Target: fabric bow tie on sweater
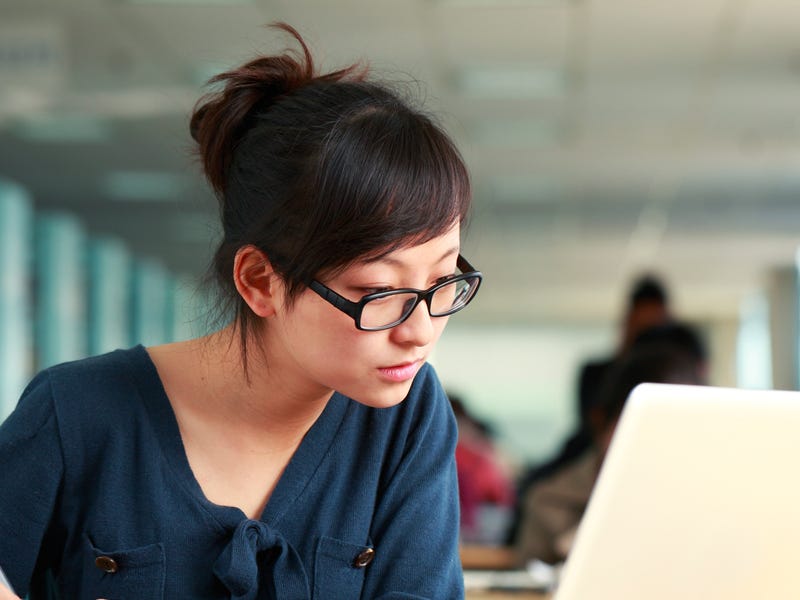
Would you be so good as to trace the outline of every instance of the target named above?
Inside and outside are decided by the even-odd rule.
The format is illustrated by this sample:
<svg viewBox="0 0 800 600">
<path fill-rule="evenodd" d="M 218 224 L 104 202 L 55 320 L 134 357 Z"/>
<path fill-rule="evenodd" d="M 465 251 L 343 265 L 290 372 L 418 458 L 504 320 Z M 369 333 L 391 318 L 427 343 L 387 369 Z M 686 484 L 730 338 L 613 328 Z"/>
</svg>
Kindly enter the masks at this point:
<svg viewBox="0 0 800 600">
<path fill-rule="evenodd" d="M 231 593 L 231 600 L 307 600 L 310 596 L 307 577 L 299 556 L 293 547 L 285 540 L 281 534 L 262 522 L 248 519 L 239 523 L 234 532 L 231 539 L 214 563 L 213 571 Z"/>
</svg>

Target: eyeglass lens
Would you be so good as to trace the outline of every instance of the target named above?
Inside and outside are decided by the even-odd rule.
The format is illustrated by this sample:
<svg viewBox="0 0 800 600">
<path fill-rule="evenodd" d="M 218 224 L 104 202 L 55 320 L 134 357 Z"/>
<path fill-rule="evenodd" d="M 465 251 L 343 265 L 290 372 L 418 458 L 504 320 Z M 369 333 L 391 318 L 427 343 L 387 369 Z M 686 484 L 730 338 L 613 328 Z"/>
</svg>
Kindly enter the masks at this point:
<svg viewBox="0 0 800 600">
<path fill-rule="evenodd" d="M 363 306 L 361 314 L 361 326 L 365 328 L 379 328 L 394 324 L 407 318 L 413 309 L 418 297 L 416 293 L 398 293 L 370 300 Z M 429 311 L 432 316 L 443 316 L 455 312 L 466 305 L 474 293 L 478 282 L 477 278 L 466 278 L 449 283 L 439 288 L 434 292 L 429 300 L 430 304 Z"/>
</svg>

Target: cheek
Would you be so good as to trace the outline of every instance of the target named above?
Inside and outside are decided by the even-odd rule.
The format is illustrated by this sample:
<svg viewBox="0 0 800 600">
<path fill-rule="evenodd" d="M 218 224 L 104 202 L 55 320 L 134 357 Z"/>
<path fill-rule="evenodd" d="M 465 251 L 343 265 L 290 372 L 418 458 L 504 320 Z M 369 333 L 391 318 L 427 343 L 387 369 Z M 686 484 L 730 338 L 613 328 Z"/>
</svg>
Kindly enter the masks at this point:
<svg viewBox="0 0 800 600">
<path fill-rule="evenodd" d="M 318 383 L 326 387 L 334 389 L 361 402 L 364 398 L 370 396 L 369 390 L 375 385 L 374 374 L 387 343 L 386 339 L 379 334 L 373 334 L 357 331 L 351 322 L 350 329 L 340 330 L 336 334 L 329 330 L 321 334 L 321 338 L 315 340 L 315 348 L 305 350 L 305 357 L 309 375 Z"/>
<path fill-rule="evenodd" d="M 344 362 L 351 362 L 358 357 L 362 363 L 365 356 L 375 353 L 379 336 L 372 335 L 358 330 L 351 318 L 326 304 L 321 305 L 315 302 L 309 302 L 303 306 L 299 306 L 292 318 L 292 329 L 289 333 L 295 341 L 295 347 L 310 361 L 309 368 L 325 370 L 329 368 L 341 369 Z"/>
<path fill-rule="evenodd" d="M 363 361 L 364 357 L 375 350 L 375 346 L 371 343 L 373 336 L 365 335 L 354 327 L 351 322 L 349 329 L 345 327 L 329 328 L 323 330 L 319 339 L 318 349 L 320 358 L 325 362 L 339 364 L 343 361 L 348 361 L 356 359 Z"/>
</svg>

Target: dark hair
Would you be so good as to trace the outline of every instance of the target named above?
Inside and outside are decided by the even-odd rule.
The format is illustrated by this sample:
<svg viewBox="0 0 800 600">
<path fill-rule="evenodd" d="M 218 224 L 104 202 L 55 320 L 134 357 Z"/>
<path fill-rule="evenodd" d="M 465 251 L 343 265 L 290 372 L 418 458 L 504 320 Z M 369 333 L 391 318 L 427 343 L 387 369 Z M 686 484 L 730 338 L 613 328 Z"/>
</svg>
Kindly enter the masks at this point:
<svg viewBox="0 0 800 600">
<path fill-rule="evenodd" d="M 653 302 L 666 305 L 668 302 L 668 296 L 665 285 L 655 276 L 651 274 L 641 275 L 634 283 L 628 298 L 630 308 L 645 302 Z"/>
<path fill-rule="evenodd" d="M 699 362 L 705 362 L 708 357 L 706 345 L 699 333 L 691 326 L 685 323 L 674 321 L 665 324 L 653 326 L 645 329 L 634 338 L 632 348 L 644 347 L 655 344 L 668 344 L 674 346 L 694 359 Z"/>
<path fill-rule="evenodd" d="M 607 424 L 619 416 L 631 391 L 640 383 L 669 383 L 699 385 L 705 384 L 704 368 L 707 356 L 704 344 L 697 333 L 688 325 L 680 323 L 673 323 L 665 325 L 653 327 L 640 334 L 626 354 L 614 365 L 601 386 L 599 405 Z"/>
<path fill-rule="evenodd" d="M 272 26 L 291 35 L 302 51 L 288 50 L 278 56 L 262 56 L 211 79 L 222 89 L 199 100 L 191 119 L 191 128 L 208 179 L 219 200 L 224 235 L 211 266 L 229 307 L 234 307 L 246 361 L 247 336 L 258 319 L 236 292 L 232 276 L 234 257 L 240 248 L 252 244 L 264 252 L 287 286 L 287 299 L 291 304 L 312 279 L 337 272 L 360 259 L 377 259 L 396 249 L 433 239 L 467 218 L 471 197 L 469 177 L 463 159 L 445 132 L 427 116 L 386 85 L 366 81 L 367 69 L 358 64 L 326 74 L 317 74 L 310 50 L 296 30 L 281 22 Z"/>
</svg>

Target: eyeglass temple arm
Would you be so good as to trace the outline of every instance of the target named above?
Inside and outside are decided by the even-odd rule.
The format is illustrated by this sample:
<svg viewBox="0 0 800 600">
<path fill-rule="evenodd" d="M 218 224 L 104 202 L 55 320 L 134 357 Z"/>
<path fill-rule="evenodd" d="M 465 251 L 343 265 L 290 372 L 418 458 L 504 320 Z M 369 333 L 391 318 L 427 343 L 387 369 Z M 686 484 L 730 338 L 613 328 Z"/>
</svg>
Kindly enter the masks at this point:
<svg viewBox="0 0 800 600">
<path fill-rule="evenodd" d="M 312 280 L 309 287 L 310 287 L 325 300 L 350 316 L 354 318 L 358 311 L 357 308 L 357 304 L 345 298 L 329 288 L 318 284 L 317 282 Z"/>
<path fill-rule="evenodd" d="M 475 272 L 476 270 L 460 253 L 457 258 L 457 267 L 462 273 Z"/>
</svg>

